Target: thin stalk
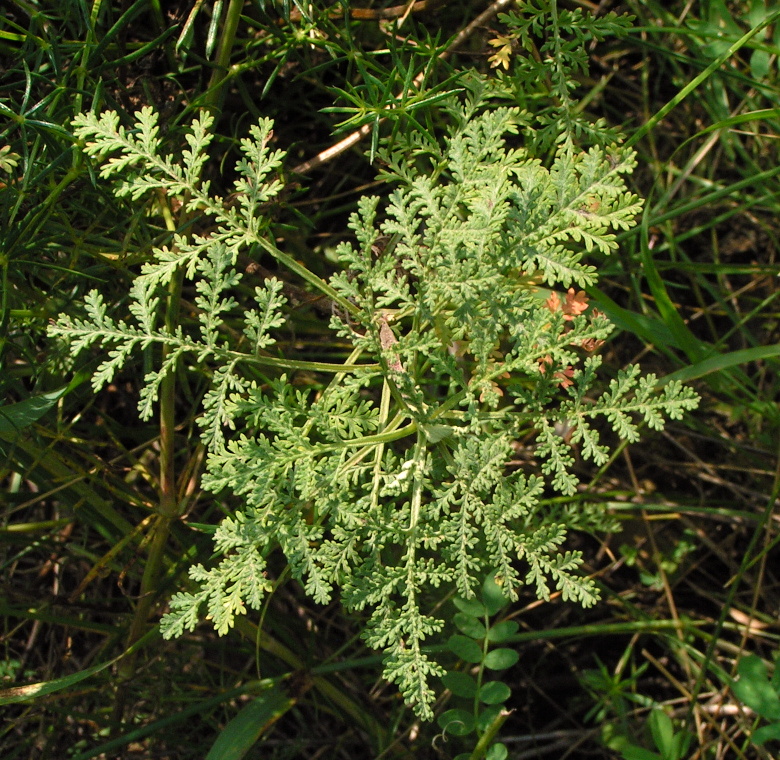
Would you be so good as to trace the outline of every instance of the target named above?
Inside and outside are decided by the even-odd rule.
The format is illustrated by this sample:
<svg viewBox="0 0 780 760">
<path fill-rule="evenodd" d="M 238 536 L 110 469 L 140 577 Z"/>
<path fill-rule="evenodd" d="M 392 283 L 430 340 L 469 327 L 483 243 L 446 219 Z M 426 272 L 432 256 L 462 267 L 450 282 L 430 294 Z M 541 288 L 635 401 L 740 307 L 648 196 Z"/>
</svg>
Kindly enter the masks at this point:
<svg viewBox="0 0 780 760">
<path fill-rule="evenodd" d="M 229 5 L 225 22 L 221 36 L 214 67 L 207 91 L 204 96 L 203 105 L 209 112 L 216 116 L 221 113 L 225 86 L 228 80 L 231 55 L 239 22 L 244 4 L 244 0 L 231 0 Z"/>
<path fill-rule="evenodd" d="M 131 646 L 143 635 L 156 598 L 168 539 L 172 524 L 180 515 L 181 506 L 177 497 L 175 466 L 175 419 L 176 373 L 172 371 L 166 374 L 160 385 L 160 484 L 157 522 L 152 529 L 153 535 L 141 582 L 140 596 L 127 639 L 127 647 Z M 243 3 L 243 0 L 231 0 L 218 51 L 216 66 L 204 104 L 212 113 L 218 112 L 228 66 Z M 180 269 L 169 283 L 165 319 L 167 332 L 174 333 L 178 324 L 181 301 L 181 294 L 184 272 Z M 117 727 L 121 724 L 127 692 L 126 685 L 135 668 L 135 656 L 124 659 L 119 669 L 119 682 L 114 707 L 112 724 Z M 186 228 L 186 219 L 180 219 L 177 226 L 168 213 L 165 220 L 170 230 Z M 161 360 L 163 365 L 172 348 L 163 344 Z M 181 208 L 188 207 L 185 201 Z"/>
<path fill-rule="evenodd" d="M 495 717 L 486 731 L 479 739 L 469 759 L 470 760 L 482 760 L 491 745 L 495 739 L 507 718 L 511 715 L 511 711 L 502 709 Z"/>
<path fill-rule="evenodd" d="M 177 495 L 175 471 L 175 417 L 176 373 L 172 371 L 166 374 L 160 385 L 160 458 L 159 503 L 157 509 L 157 519 L 152 528 L 152 538 L 141 581 L 140 594 L 125 646 L 130 647 L 143 636 L 157 596 L 166 548 L 172 523 L 180 516 L 180 507 Z M 114 707 L 112 724 L 117 728 L 122 722 L 127 692 L 127 684 L 134 672 L 136 655 L 124 659 L 118 670 L 118 686 Z M 165 316 L 166 328 L 169 332 L 174 332 L 179 320 L 182 284 L 184 274 L 181 268 L 169 282 Z M 171 348 L 163 344 L 160 364 L 164 365 Z M 173 226 L 173 220 L 168 218 L 168 225 Z"/>
<path fill-rule="evenodd" d="M 75 107 L 73 113 L 78 113 L 82 111 L 83 98 L 83 94 L 87 89 L 85 85 L 89 69 L 87 65 L 91 52 L 97 43 L 95 32 L 102 4 L 102 0 L 94 0 L 91 10 L 88 23 L 86 39 L 81 51 L 81 64 L 77 70 L 77 86 L 74 92 L 74 99 Z M 74 165 L 77 160 L 74 154 Z"/>
</svg>

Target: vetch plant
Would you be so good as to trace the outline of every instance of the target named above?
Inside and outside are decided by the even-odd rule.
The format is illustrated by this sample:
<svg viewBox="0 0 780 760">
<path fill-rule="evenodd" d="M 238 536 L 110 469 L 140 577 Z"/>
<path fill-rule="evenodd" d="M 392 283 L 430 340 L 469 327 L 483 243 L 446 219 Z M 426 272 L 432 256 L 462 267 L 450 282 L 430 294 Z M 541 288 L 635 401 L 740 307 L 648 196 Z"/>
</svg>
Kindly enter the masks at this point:
<svg viewBox="0 0 780 760">
<path fill-rule="evenodd" d="M 572 496 L 579 487 L 574 451 L 599 466 L 608 459 L 607 431 L 636 442 L 642 424 L 656 430 L 696 406 L 696 393 L 672 381 L 659 389 L 656 377 L 628 366 L 602 387 L 598 349 L 613 329 L 606 317 L 590 307 L 584 289 L 596 282 L 596 270 L 583 259 L 590 250 L 608 254 L 616 248 L 614 231 L 630 229 L 641 205 L 623 181 L 634 166 L 633 151 L 616 145 L 581 150 L 568 138 L 562 140 L 548 166 L 528 151 L 533 129 L 519 108 L 488 108 L 473 82 L 468 97 L 448 100 L 446 135 L 421 134 L 401 148 L 380 148 L 390 197 L 363 197 L 349 222 L 351 239 L 336 249 L 341 268 L 326 282 L 280 248 L 271 232 L 270 207 L 282 188 L 283 152 L 268 149 L 273 125 L 262 119 L 242 142 L 233 204 L 225 204 L 201 176 L 211 138 L 211 118 L 205 114 L 192 121 L 181 155 L 163 145 L 154 111 L 143 108 L 131 130 L 120 125 L 116 113 L 82 114 L 74 132 L 119 197 L 180 204 L 180 220 L 199 218 L 203 234 L 179 231 L 144 264 L 130 292 L 129 317 L 115 318 L 97 290 L 85 300 L 83 317 L 64 315 L 49 330 L 77 352 L 97 347 L 106 353 L 92 380 L 97 391 L 140 350 L 157 359 L 145 379 L 138 410 L 145 420 L 183 363 L 210 378 L 199 421 L 201 441 L 209 453 L 201 485 L 215 494 L 232 492 L 244 506 L 221 522 L 213 538 L 219 562 L 189 569 L 193 587 L 174 596 L 161 628 L 168 639 L 193 629 L 205 614 L 220 635 L 230 630 L 237 615 L 259 609 L 274 580 L 266 575 L 269 553 L 283 551 L 290 572 L 316 602 L 326 603 L 337 593 L 348 610 L 366 610 L 365 641 L 385 654 L 385 673 L 421 718 L 432 718 L 432 678 L 445 672 L 423 649 L 444 623 L 428 612 L 432 597 L 449 589 L 468 600 L 489 572 L 512 600 L 524 589 L 545 600 L 557 589 L 565 600 L 591 606 L 599 597 L 594 582 L 580 575 L 581 553 L 563 549 L 567 525 L 542 498 L 553 493 Z M 291 359 L 275 345 L 290 310 L 282 280 L 270 278 L 255 288 L 253 304 L 236 301 L 238 253 L 274 258 L 287 278 L 330 301 L 332 333 L 352 348 L 344 363 Z M 193 318 L 177 307 L 183 286 L 195 292 Z M 511 463 L 520 446 L 530 450 L 539 467 L 526 468 Z M 301 370 L 320 378 L 316 385 L 295 384 Z"/>
<path fill-rule="evenodd" d="M 779 658 L 775 658 L 774 669 L 770 677 L 766 664 L 758 655 L 750 654 L 740 659 L 737 668 L 738 679 L 732 681 L 730 685 L 733 692 L 740 701 L 755 712 L 766 724 L 754 729 L 750 735 L 751 742 L 760 747 L 768 741 L 780 741 L 780 668 L 778 664 Z"/>
<path fill-rule="evenodd" d="M 673 722 L 661 706 L 655 706 L 651 711 L 647 720 L 650 736 L 658 752 L 649 750 L 632 742 L 627 736 L 619 735 L 613 736 L 605 742 L 610 748 L 619 751 L 623 760 L 681 760 L 689 756 L 689 749 L 696 736 L 683 727 L 677 732 Z"/>
<path fill-rule="evenodd" d="M 460 754 L 454 760 L 478 760 L 483 757 L 489 760 L 503 760 L 508 752 L 506 745 L 496 739 L 499 729 L 510 713 L 504 705 L 511 695 L 511 689 L 503 680 L 490 677 L 515 665 L 519 659 L 517 649 L 499 645 L 509 643 L 520 627 L 515 620 L 501 620 L 491 624 L 490 619 L 508 605 L 509 601 L 494 580 L 488 576 L 476 598 L 466 599 L 457 596 L 453 602 L 459 611 L 452 618 L 460 633 L 450 636 L 447 647 L 464 662 L 471 665 L 468 670 L 451 670 L 443 676 L 443 682 L 453 695 L 466 703 L 468 708 L 454 707 L 439 715 L 438 724 L 446 735 L 465 737 L 476 732 L 477 741 L 473 751 Z"/>
<path fill-rule="evenodd" d="M 593 698 L 595 703 L 586 716 L 586 720 L 600 726 L 601 741 L 610 749 L 618 753 L 626 760 L 680 760 L 688 756 L 688 750 L 695 736 L 682 725 L 676 731 L 676 724 L 662 706 L 640 692 L 640 682 L 650 663 L 646 662 L 626 673 L 625 669 L 634 646 L 629 644 L 624 651 L 619 669 L 610 670 L 597 658 L 598 668 L 582 671 L 580 681 Z M 646 722 L 642 712 L 641 724 L 637 719 L 633 705 L 648 709 Z M 658 751 L 651 750 L 644 746 L 652 744 Z"/>
</svg>

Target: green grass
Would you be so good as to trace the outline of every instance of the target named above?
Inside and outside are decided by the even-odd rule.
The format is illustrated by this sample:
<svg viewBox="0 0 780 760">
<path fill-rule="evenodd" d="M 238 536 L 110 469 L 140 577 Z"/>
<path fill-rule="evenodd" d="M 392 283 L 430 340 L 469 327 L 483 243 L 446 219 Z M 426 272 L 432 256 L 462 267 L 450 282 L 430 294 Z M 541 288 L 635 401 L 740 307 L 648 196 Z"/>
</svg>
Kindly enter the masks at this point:
<svg viewBox="0 0 780 760">
<path fill-rule="evenodd" d="M 255 745 L 246 757 L 441 757 L 465 750 L 450 736 L 444 744 L 436 724 L 420 724 L 379 676 L 381 660 L 360 643 L 360 617 L 308 602 L 278 555 L 269 559 L 277 585 L 260 620 L 248 616 L 224 639 L 205 626 L 178 640 L 162 642 L 155 625 L 170 595 L 184 585 L 189 564 L 210 561 L 212 527 L 237 504 L 199 491 L 204 456 L 192 423 L 205 386 L 202 376 L 182 375 L 167 417 L 140 422 L 135 405 L 146 367 L 141 362 L 96 395 L 84 381 L 98 360 L 60 353 L 44 332 L 51 319 L 70 311 L 93 286 L 121 311 L 138 266 L 187 219 L 112 197 L 74 146 L 70 122 L 82 110 L 113 108 L 126 115 L 148 103 L 159 109 L 171 136 L 202 107 L 218 115 L 213 181 L 235 162 L 238 141 L 260 115 L 275 119 L 274 146 L 289 150 L 288 168 L 299 167 L 358 127 L 366 127 L 363 141 L 291 181 L 276 213 L 281 247 L 320 277 L 333 270 L 332 253 L 361 194 L 386 192 L 367 158 L 383 135 L 438 127 L 437 96 L 458 86 L 457 74 L 472 66 L 485 71 L 503 25 L 495 17 L 469 28 L 484 7 L 461 2 L 411 16 L 394 35 L 374 20 L 266 3 L 203 4 L 187 21 L 188 3 L 173 18 L 155 2 L 92 5 L 74 0 L 57 4 L 15 3 L 0 23 L 0 141 L 16 158 L 0 175 L 0 389 L 0 443 L 3 703 L 11 721 L 0 732 L 2 757 L 204 757 L 216 740 Z M 700 757 L 772 757 L 750 742 L 757 724 L 727 687 L 744 652 L 755 652 L 770 664 L 778 650 L 776 586 L 780 364 L 778 157 L 780 20 L 757 3 L 671 3 L 625 2 L 636 18 L 627 37 L 597 44 L 577 93 L 585 112 L 623 129 L 639 155 L 634 189 L 647 200 L 640 226 L 623 235 L 619 254 L 596 261 L 602 280 L 590 296 L 622 329 L 602 351 L 610 372 L 638 360 L 646 370 L 687 379 L 704 398 L 700 410 L 636 445 L 622 447 L 604 468 L 587 472 L 588 492 L 574 496 L 575 513 L 594 506 L 615 517 L 616 531 L 606 535 L 573 534 L 603 592 L 604 601 L 589 611 L 558 601 L 541 604 L 532 596 L 501 614 L 518 622 L 519 665 L 501 675 L 513 691 L 500 735 L 512 758 L 550 756 L 615 758 L 630 745 L 666 755 L 651 731 L 651 708 L 661 706 Z M 307 360 L 346 359 L 322 312 L 302 301 L 288 342 Z M 248 273 L 244 296 L 268 274 L 244 261 Z M 423 92 L 395 101 L 422 74 Z M 155 511 L 166 502 L 178 517 L 164 522 Z M 449 51 L 446 42 L 466 28 L 469 34 Z M 183 293 L 182 310 L 190 309 L 195 294 Z M 437 705 L 438 714 L 452 707 L 446 694 Z M 531 97 L 526 108 L 547 107 Z"/>
</svg>

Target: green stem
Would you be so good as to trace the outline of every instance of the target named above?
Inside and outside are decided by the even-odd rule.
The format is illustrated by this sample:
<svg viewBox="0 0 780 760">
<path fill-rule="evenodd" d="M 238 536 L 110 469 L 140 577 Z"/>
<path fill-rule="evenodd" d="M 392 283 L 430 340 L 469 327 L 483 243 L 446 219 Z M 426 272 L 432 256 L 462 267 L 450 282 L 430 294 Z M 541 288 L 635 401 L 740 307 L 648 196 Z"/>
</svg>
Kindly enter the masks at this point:
<svg viewBox="0 0 780 760">
<path fill-rule="evenodd" d="M 2 358 L 6 342 L 6 334 L 9 317 L 8 303 L 7 299 L 8 291 L 8 272 L 9 260 L 5 255 L 0 256 L 0 361 Z"/>
<path fill-rule="evenodd" d="M 152 528 L 152 538 L 141 581 L 140 594 L 126 642 L 128 648 L 144 635 L 157 596 L 170 529 L 175 519 L 179 517 L 180 507 L 177 496 L 175 469 L 175 416 L 176 372 L 172 371 L 166 374 L 160 385 L 160 487 L 159 492 L 158 517 Z M 184 273 L 180 268 L 169 283 L 165 317 L 166 329 L 171 333 L 175 331 L 179 320 L 181 292 Z M 119 683 L 114 707 L 113 724 L 117 727 L 122 723 L 127 691 L 127 683 L 134 673 L 136 655 L 124 659 L 118 669 Z M 163 366 L 171 350 L 169 346 L 162 345 L 161 365 Z M 170 218 L 169 225 L 174 223 Z"/>
<path fill-rule="evenodd" d="M 82 112 L 83 94 L 87 89 L 85 86 L 86 78 L 89 70 L 88 63 L 90 55 L 97 43 L 95 34 L 95 30 L 100 12 L 102 0 L 94 0 L 90 13 L 88 23 L 85 43 L 82 48 L 80 64 L 77 68 L 77 86 L 74 90 L 75 104 L 73 114 Z"/>
<path fill-rule="evenodd" d="M 482 760 L 490 746 L 493 742 L 503 724 L 512 712 L 502 709 L 493 720 L 485 732 L 480 738 L 468 760 Z"/>
<path fill-rule="evenodd" d="M 175 401 L 176 373 L 173 371 L 166 374 L 161 383 L 160 392 L 160 502 L 159 511 L 163 518 L 172 518 L 177 516 L 177 506 L 174 462 L 175 446 L 174 442 L 175 422 Z M 179 319 L 183 273 L 180 268 L 169 284 L 166 314 L 166 330 L 170 333 L 175 332 Z M 167 358 L 168 349 L 164 346 L 161 361 L 163 366 Z"/>
<path fill-rule="evenodd" d="M 230 59 L 241 14 L 244 4 L 244 0 L 231 0 L 229 5 L 225 22 L 223 27 L 213 71 L 209 83 L 208 89 L 204 97 L 203 106 L 211 113 L 216 116 L 221 113 L 225 87 L 227 83 L 230 66 Z"/>
<path fill-rule="evenodd" d="M 357 305 L 345 298 L 328 283 L 299 263 L 291 256 L 282 252 L 273 244 L 260 236 L 253 236 L 256 242 L 272 256 L 333 301 L 350 314 L 357 314 L 361 311 Z"/>
<path fill-rule="evenodd" d="M 155 601 L 171 524 L 179 517 L 180 507 L 177 497 L 175 469 L 175 410 L 176 372 L 168 372 L 160 384 L 160 490 L 157 520 L 141 582 L 141 593 L 126 643 L 130 646 L 142 636 Z M 219 111 L 232 49 L 244 0 L 231 0 L 220 40 L 216 64 L 204 105 L 215 117 Z M 173 335 L 178 324 L 184 273 L 180 268 L 169 284 L 165 319 L 167 332 Z M 120 667 L 120 683 L 114 708 L 115 726 L 121 723 L 126 691 L 124 684 L 134 672 L 135 657 L 127 657 Z M 161 360 L 163 365 L 172 348 L 163 344 Z M 186 228 L 186 218 L 180 218 L 178 229 Z M 166 219 L 171 232 L 176 226 L 172 219 Z M 186 199 L 181 209 L 187 209 Z"/>
</svg>

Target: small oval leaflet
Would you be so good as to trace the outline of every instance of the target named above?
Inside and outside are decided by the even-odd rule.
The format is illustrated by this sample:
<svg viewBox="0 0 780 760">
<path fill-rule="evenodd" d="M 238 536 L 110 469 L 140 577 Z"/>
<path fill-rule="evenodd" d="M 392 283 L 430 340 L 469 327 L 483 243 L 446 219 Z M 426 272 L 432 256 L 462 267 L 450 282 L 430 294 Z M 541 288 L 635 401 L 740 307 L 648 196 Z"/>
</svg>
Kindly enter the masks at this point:
<svg viewBox="0 0 780 760">
<path fill-rule="evenodd" d="M 485 667 L 494 670 L 501 670 L 509 668 L 516 664 L 519 659 L 519 655 L 516 650 L 504 648 L 500 648 L 489 652 L 486 656 L 484 661 Z"/>
</svg>

